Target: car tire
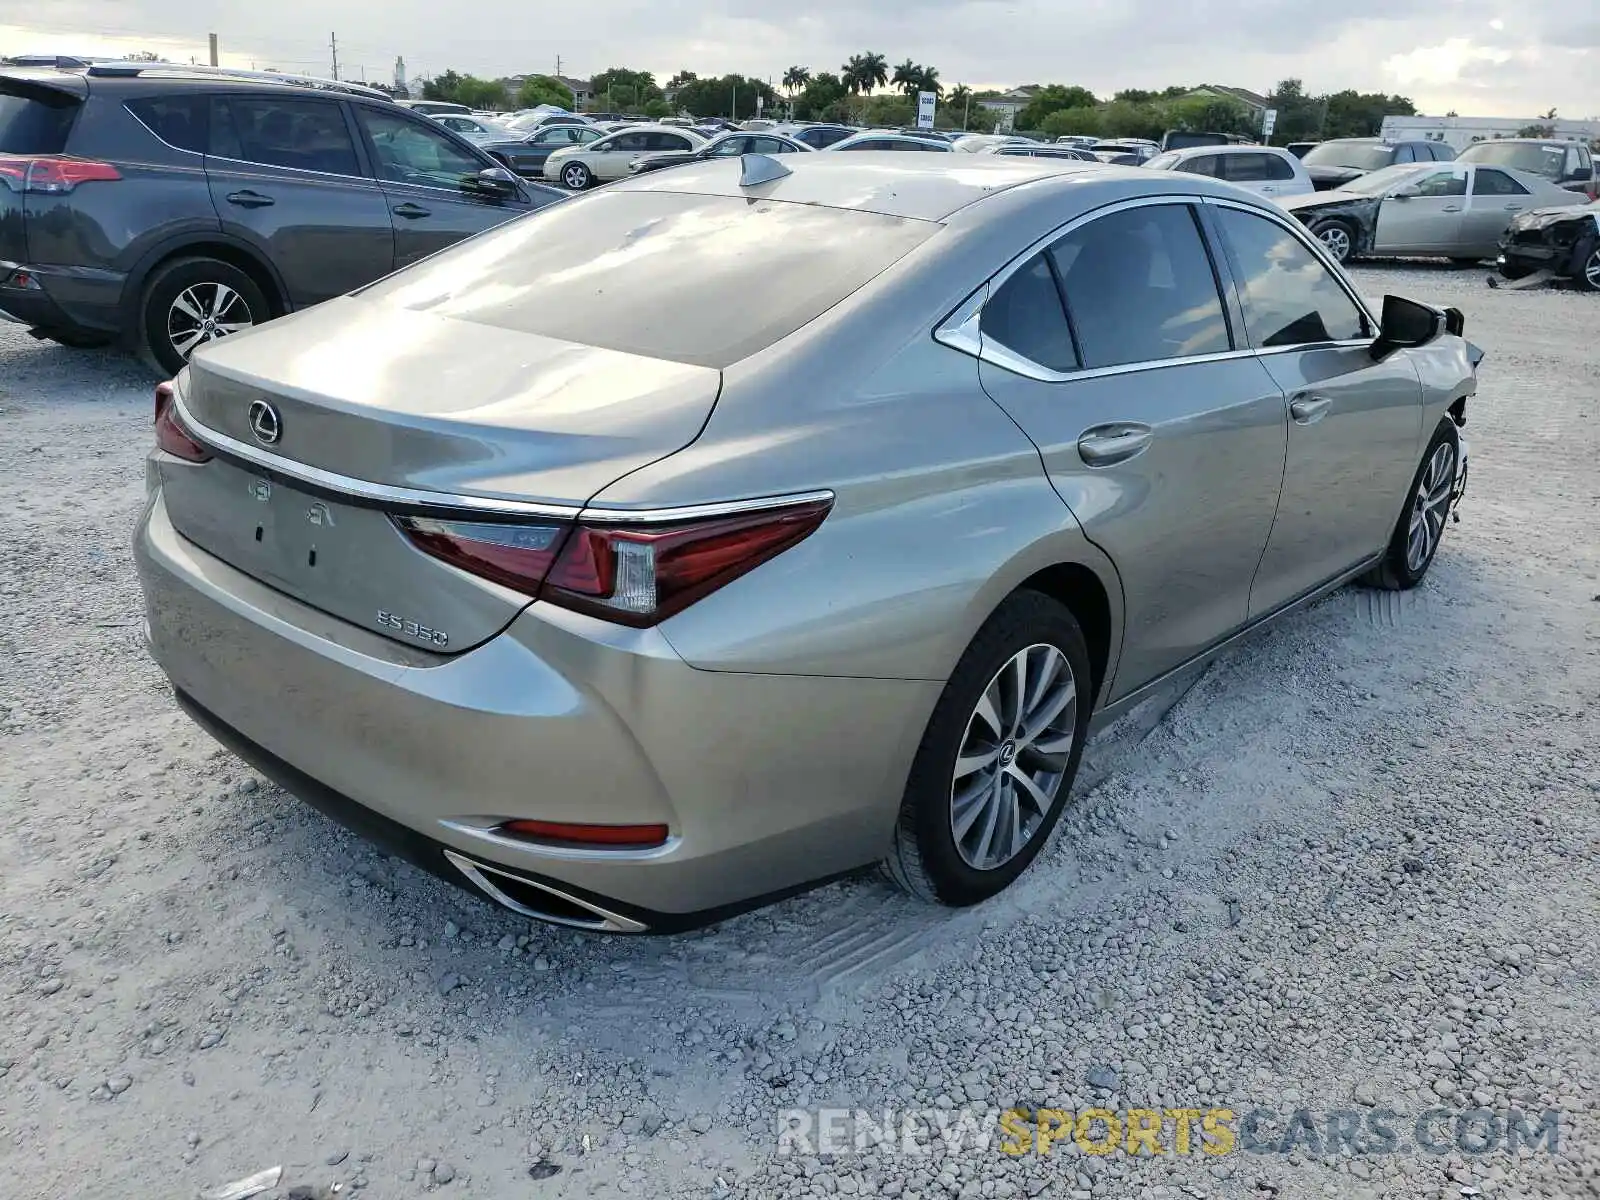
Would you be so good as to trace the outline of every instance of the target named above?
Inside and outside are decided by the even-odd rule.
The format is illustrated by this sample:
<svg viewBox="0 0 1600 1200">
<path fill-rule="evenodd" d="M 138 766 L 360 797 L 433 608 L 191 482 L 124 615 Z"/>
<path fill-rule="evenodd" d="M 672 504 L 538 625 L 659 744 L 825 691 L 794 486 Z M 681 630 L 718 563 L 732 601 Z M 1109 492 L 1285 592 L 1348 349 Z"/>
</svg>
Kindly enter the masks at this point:
<svg viewBox="0 0 1600 1200">
<path fill-rule="evenodd" d="M 1358 581 L 1365 586 L 1386 590 L 1408 590 L 1420 584 L 1434 559 L 1450 516 L 1461 449 L 1459 432 L 1452 418 L 1442 418 L 1427 446 L 1407 494 L 1407 498 L 1380 563 Z"/>
<path fill-rule="evenodd" d="M 1013 593 L 986 621 L 958 662 L 934 709 L 911 767 L 884 872 L 900 889 L 923 900 L 958 907 L 977 903 L 1001 891 L 1019 877 L 1045 845 L 1065 805 L 1083 750 L 1094 695 L 1087 645 L 1077 621 L 1066 607 L 1036 591 Z M 1019 659 L 1030 686 L 1017 689 Z M 988 755 L 987 765 L 973 765 Z"/>
<path fill-rule="evenodd" d="M 205 257 L 182 257 L 162 264 L 153 271 L 145 286 L 140 311 L 138 349 L 141 357 L 155 370 L 170 378 L 185 366 L 191 353 L 198 346 L 259 324 L 272 316 L 268 301 L 259 286 L 243 271 L 228 263 Z"/>
<path fill-rule="evenodd" d="M 1584 290 L 1600 292 L 1600 243 L 1593 246 L 1576 273 L 1575 278 L 1577 285 Z"/>
<path fill-rule="evenodd" d="M 1356 258 L 1357 230 L 1350 222 L 1336 218 L 1327 218 L 1313 224 L 1309 230 L 1323 245 L 1335 261 L 1343 265 Z"/>
<path fill-rule="evenodd" d="M 586 190 L 593 183 L 593 173 L 584 163 L 578 162 L 564 165 L 561 170 L 561 181 L 569 190 L 576 191 Z"/>
</svg>

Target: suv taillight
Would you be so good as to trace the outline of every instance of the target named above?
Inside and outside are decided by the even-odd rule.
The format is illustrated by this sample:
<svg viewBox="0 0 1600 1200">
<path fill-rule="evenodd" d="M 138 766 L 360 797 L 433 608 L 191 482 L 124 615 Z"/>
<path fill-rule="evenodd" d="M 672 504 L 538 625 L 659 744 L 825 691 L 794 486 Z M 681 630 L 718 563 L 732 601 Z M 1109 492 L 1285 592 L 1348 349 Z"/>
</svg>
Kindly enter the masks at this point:
<svg viewBox="0 0 1600 1200">
<path fill-rule="evenodd" d="M 684 609 L 802 541 L 819 527 L 831 508 L 832 500 L 808 500 L 732 515 L 658 525 L 582 520 L 576 523 L 485 523 L 398 516 L 395 521 L 418 548 L 441 560 L 545 602 L 631 626 L 651 626 Z"/>
<path fill-rule="evenodd" d="M 0 181 L 14 191 L 29 193 L 66 194 L 85 182 L 121 180 L 122 176 L 116 167 L 108 163 L 62 156 L 32 156 L 0 155 Z"/>
<path fill-rule="evenodd" d="M 155 391 L 155 425 L 157 446 L 160 450 L 190 462 L 200 463 L 209 461 L 212 455 L 204 446 L 194 440 L 184 428 L 175 411 L 173 383 L 169 381 L 158 384 Z"/>
</svg>

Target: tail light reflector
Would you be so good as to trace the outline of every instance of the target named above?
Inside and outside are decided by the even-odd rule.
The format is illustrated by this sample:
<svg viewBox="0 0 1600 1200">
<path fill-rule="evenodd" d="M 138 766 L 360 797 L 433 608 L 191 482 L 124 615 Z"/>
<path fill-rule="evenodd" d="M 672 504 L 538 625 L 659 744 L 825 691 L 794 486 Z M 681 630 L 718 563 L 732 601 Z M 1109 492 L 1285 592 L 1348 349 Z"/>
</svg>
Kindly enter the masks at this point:
<svg viewBox="0 0 1600 1200">
<path fill-rule="evenodd" d="M 498 829 L 500 833 L 525 840 L 575 846 L 627 849 L 651 848 L 663 845 L 668 839 L 668 826 L 663 824 L 623 825 L 583 824 L 534 820 L 514 820 L 503 823 Z"/>
<path fill-rule="evenodd" d="M 638 627 L 651 626 L 684 609 L 803 540 L 819 526 L 831 508 L 831 500 L 807 500 L 734 515 L 663 524 L 580 520 L 576 525 L 553 523 L 512 524 L 445 521 L 412 517 L 396 518 L 397 524 L 421 550 L 445 562 L 538 599 L 615 622 Z"/>
<path fill-rule="evenodd" d="M 209 450 L 192 438 L 182 425 L 175 411 L 173 383 L 169 381 L 158 384 L 155 391 L 155 418 L 156 442 L 159 449 L 184 460 L 197 463 L 209 461 L 212 456 Z"/>
<path fill-rule="evenodd" d="M 0 155 L 0 181 L 16 192 L 55 194 L 69 193 L 82 183 L 98 181 L 116 181 L 123 178 L 117 168 L 109 163 L 59 156 L 32 156 Z"/>
</svg>

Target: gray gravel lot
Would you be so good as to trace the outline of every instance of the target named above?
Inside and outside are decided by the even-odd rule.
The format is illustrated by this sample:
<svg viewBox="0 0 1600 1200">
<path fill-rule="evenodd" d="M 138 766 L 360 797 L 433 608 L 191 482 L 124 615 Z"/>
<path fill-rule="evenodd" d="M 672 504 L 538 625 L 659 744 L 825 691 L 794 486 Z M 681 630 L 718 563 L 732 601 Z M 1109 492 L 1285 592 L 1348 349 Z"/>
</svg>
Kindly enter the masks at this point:
<svg viewBox="0 0 1600 1200">
<path fill-rule="evenodd" d="M 1492 290 L 1473 272 L 1416 266 L 1355 271 L 1361 286 L 1459 305 L 1487 357 L 1467 427 L 1474 473 L 1464 507 L 1425 586 L 1409 595 L 1343 590 L 1218 662 L 1164 715 L 1098 752 L 1100 783 L 1080 789 L 1058 839 L 1014 892 L 963 914 L 920 909 L 871 879 L 853 880 L 689 937 L 607 941 L 531 926 L 376 853 L 246 770 L 186 722 L 139 643 L 140 599 L 128 552 L 150 434 L 150 383 L 132 362 L 45 345 L 0 325 L 0 1197 L 181 1197 L 281 1164 L 281 1185 L 387 1197 L 727 1196 L 1357 1197 L 1600 1196 L 1600 404 L 1600 297 Z M 1398 1114 L 1395 1152 L 1360 1154 L 1302 1137 L 1292 1152 L 1091 1156 L 1066 1139 L 1045 1156 L 988 1150 L 779 1155 L 779 1111 L 818 1107 L 979 1112 L 1009 1106 L 1266 1110 Z M 1558 1152 L 1465 1154 L 1445 1120 L 1439 1154 L 1415 1143 L 1414 1115 L 1436 1107 L 1562 1111 Z"/>
</svg>

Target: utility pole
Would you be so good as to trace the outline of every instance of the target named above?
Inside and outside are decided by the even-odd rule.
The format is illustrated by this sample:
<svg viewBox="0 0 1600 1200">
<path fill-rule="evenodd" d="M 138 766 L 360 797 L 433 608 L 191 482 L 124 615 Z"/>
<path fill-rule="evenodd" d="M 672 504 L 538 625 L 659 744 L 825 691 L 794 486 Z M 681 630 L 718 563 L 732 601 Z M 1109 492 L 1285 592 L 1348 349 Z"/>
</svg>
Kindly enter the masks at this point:
<svg viewBox="0 0 1600 1200">
<path fill-rule="evenodd" d="M 330 47 L 332 62 L 332 77 L 336 82 L 339 78 L 339 71 L 336 38 L 336 34 L 330 33 Z"/>
<path fill-rule="evenodd" d="M 562 66 L 562 57 L 558 54 L 555 60 L 555 77 L 560 79 Z"/>
<path fill-rule="evenodd" d="M 217 67 L 219 64 L 219 48 L 218 35 L 215 33 L 209 33 L 209 62 L 212 67 Z"/>
</svg>

